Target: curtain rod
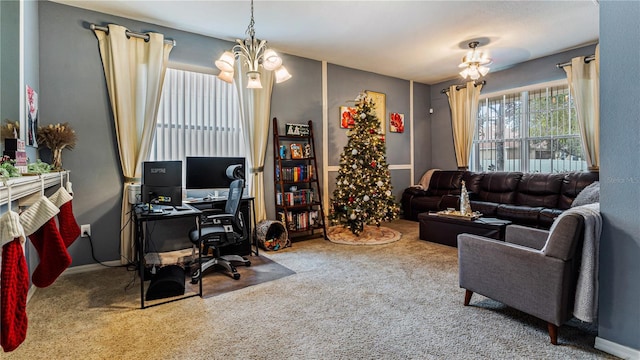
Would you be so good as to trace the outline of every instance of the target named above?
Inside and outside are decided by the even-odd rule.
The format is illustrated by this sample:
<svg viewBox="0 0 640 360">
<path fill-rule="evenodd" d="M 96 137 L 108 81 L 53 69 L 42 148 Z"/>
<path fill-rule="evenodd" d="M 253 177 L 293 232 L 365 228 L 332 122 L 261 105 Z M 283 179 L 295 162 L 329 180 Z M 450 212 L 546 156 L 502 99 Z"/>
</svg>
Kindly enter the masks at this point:
<svg viewBox="0 0 640 360">
<path fill-rule="evenodd" d="M 556 64 L 557 69 L 558 68 L 562 68 L 566 66 L 571 65 L 571 61 L 567 61 L 569 62 L 560 63 Z M 584 60 L 585 63 L 589 63 L 591 61 L 595 60 L 595 55 L 592 55 L 585 57 Z"/>
<path fill-rule="evenodd" d="M 144 39 L 145 40 L 149 40 L 149 35 L 147 34 L 132 32 L 128 30 L 124 33 L 128 36 Z M 102 31 L 108 34 L 108 27 L 94 24 L 90 24 L 90 29 L 93 30 L 97 30 Z M 176 40 L 166 39 L 163 41 L 168 44 L 172 44 L 175 48 L 176 44 Z"/>
<path fill-rule="evenodd" d="M 474 86 L 483 85 L 487 84 L 486 83 L 486 80 L 481 80 L 483 81 L 478 81 L 474 82 Z M 466 88 L 466 84 L 462 85 L 458 85 L 456 86 L 456 90 L 460 90 L 461 89 Z M 441 92 L 442 94 L 446 94 L 449 90 L 449 88 L 444 88 L 446 89 L 442 89 Z"/>
</svg>

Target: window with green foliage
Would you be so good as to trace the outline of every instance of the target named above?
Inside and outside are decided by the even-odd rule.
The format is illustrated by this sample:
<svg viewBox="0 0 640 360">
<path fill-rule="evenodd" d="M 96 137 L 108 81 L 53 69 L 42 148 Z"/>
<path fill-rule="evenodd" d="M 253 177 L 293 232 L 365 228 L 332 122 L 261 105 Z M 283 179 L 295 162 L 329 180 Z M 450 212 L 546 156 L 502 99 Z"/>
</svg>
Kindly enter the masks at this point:
<svg viewBox="0 0 640 360">
<path fill-rule="evenodd" d="M 569 85 L 545 86 L 532 90 L 516 91 L 506 94 L 482 97 L 479 104 L 476 129 L 470 164 L 472 171 L 493 171 L 552 172 L 581 171 L 586 170 L 587 166 L 583 155 L 576 115 L 568 86 Z"/>
</svg>

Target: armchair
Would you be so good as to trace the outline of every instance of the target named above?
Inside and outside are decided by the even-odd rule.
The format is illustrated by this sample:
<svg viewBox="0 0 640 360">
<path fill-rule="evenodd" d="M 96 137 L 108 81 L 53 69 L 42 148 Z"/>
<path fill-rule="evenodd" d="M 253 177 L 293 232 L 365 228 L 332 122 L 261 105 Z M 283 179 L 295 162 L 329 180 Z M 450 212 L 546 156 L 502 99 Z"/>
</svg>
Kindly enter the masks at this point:
<svg viewBox="0 0 640 360">
<path fill-rule="evenodd" d="M 558 219 L 550 231 L 515 225 L 507 226 L 504 242 L 468 234 L 458 234 L 459 270 L 459 286 L 465 289 L 464 305 L 468 306 L 474 292 L 498 301 L 506 305 L 546 321 L 551 343 L 557 345 L 558 327 L 573 317 L 574 302 L 582 249 L 584 226 L 584 218 L 577 214 L 567 214 Z"/>
<path fill-rule="evenodd" d="M 204 272 L 209 269 L 218 266 L 225 270 L 236 280 L 240 279 L 240 275 L 237 271 L 235 264 L 250 266 L 251 262 L 247 259 L 239 255 L 220 255 L 220 248 L 225 246 L 234 245 L 249 239 L 248 231 L 244 221 L 240 206 L 245 180 L 237 179 L 230 184 L 228 197 L 225 206 L 224 213 L 212 210 L 204 211 L 196 227 L 189 231 L 189 240 L 196 246 L 200 245 L 201 256 L 200 261 L 192 272 L 192 283 L 197 283 Z M 209 250 L 213 250 L 213 255 L 209 255 Z"/>
</svg>

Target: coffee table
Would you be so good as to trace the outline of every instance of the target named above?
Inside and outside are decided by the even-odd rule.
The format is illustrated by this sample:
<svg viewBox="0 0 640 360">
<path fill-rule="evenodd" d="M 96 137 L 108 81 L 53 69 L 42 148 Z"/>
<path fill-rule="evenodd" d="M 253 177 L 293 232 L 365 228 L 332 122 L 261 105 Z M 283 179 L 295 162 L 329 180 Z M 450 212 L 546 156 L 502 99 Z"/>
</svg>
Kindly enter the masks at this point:
<svg viewBox="0 0 640 360">
<path fill-rule="evenodd" d="M 477 219 L 473 220 L 454 218 L 438 215 L 435 213 L 418 213 L 419 229 L 419 238 L 425 240 L 451 246 L 457 247 L 457 235 L 463 233 L 473 234 L 491 238 L 498 240 L 504 240 L 506 227 L 511 221 L 494 218 L 481 217 Z"/>
</svg>

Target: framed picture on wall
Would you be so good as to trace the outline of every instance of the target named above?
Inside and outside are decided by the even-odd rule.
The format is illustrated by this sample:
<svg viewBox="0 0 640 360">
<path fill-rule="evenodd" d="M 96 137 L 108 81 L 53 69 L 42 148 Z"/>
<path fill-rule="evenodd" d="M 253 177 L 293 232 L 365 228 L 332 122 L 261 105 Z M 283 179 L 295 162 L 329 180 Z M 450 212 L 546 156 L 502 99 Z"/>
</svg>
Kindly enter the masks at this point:
<svg viewBox="0 0 640 360">
<path fill-rule="evenodd" d="M 340 106 L 340 127 L 344 129 L 349 129 L 354 127 L 355 123 L 355 119 L 357 111 L 358 110 L 354 107 L 344 106 Z"/>
<path fill-rule="evenodd" d="M 403 133 L 404 131 L 404 114 L 396 113 L 390 113 L 389 117 L 390 131 L 390 132 L 399 133 Z"/>
<path fill-rule="evenodd" d="M 375 112 L 380 124 L 381 135 L 385 135 L 386 131 L 386 96 L 384 93 L 376 92 L 369 90 L 364 91 L 370 99 L 372 99 L 375 106 Z"/>
<path fill-rule="evenodd" d="M 27 107 L 26 112 L 27 115 L 25 131 L 25 138 L 27 146 L 32 146 L 37 147 L 37 138 L 38 116 L 38 94 L 33 88 L 26 84 L 26 103 Z"/>
</svg>

